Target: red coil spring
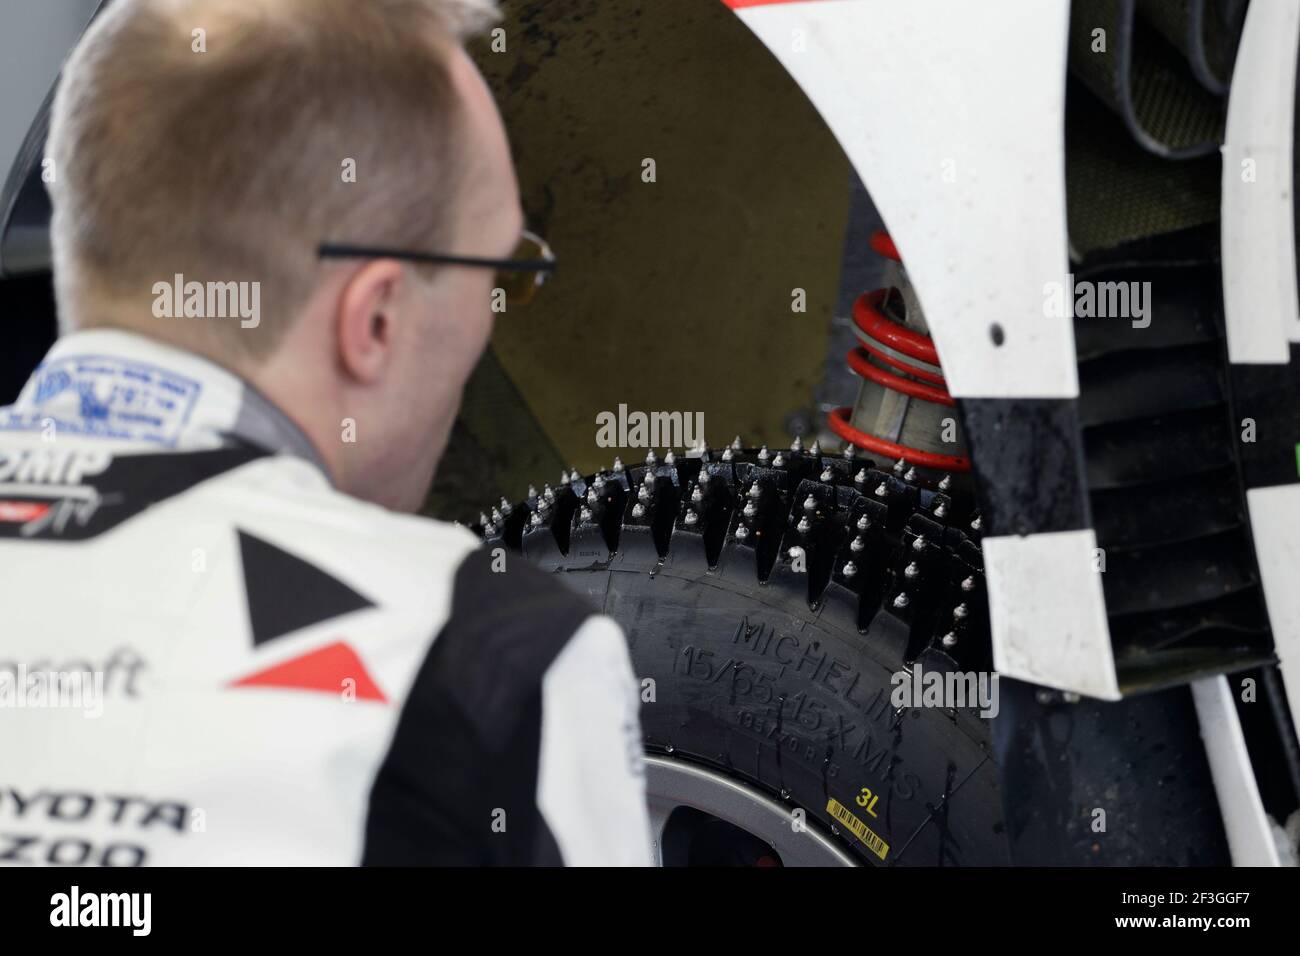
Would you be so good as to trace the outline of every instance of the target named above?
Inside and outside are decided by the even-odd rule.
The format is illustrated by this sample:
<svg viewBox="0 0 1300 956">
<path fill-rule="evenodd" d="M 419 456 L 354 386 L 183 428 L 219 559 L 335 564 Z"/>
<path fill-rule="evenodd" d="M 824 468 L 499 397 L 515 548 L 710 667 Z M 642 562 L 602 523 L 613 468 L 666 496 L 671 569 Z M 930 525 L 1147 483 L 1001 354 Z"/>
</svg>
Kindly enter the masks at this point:
<svg viewBox="0 0 1300 956">
<path fill-rule="evenodd" d="M 888 291 L 883 289 L 864 293 L 855 301 L 852 318 L 865 339 L 846 354 L 848 365 L 854 372 L 884 388 L 924 401 L 955 407 L 955 401 L 947 391 L 932 339 L 893 320 L 881 309 Z M 845 406 L 832 410 L 828 417 L 829 427 L 844 440 L 869 452 L 922 467 L 946 471 L 970 471 L 970 461 L 967 457 L 943 455 L 906 446 L 860 431 L 851 424 L 852 407 Z M 871 248 L 880 255 L 895 261 L 901 261 L 893 241 L 886 233 L 878 231 L 870 239 Z M 894 374 L 872 361 L 872 357 L 912 377 Z"/>
</svg>

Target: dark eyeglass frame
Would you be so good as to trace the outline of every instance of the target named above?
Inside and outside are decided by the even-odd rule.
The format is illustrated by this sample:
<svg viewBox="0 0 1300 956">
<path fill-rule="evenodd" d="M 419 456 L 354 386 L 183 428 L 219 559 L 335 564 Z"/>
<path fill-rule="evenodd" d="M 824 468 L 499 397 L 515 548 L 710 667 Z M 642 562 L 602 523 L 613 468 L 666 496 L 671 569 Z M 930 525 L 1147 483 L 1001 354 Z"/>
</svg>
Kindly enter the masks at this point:
<svg viewBox="0 0 1300 956">
<path fill-rule="evenodd" d="M 389 258 L 420 263 L 451 265 L 493 269 L 500 273 L 534 273 L 533 293 L 557 270 L 558 264 L 548 244 L 539 236 L 526 229 L 521 231 L 521 240 L 535 244 L 544 256 L 540 259 L 504 259 L 485 257 L 453 255 L 412 250 L 341 243 L 321 243 L 316 251 L 319 258 Z M 531 299 L 531 294 L 524 301 Z"/>
</svg>

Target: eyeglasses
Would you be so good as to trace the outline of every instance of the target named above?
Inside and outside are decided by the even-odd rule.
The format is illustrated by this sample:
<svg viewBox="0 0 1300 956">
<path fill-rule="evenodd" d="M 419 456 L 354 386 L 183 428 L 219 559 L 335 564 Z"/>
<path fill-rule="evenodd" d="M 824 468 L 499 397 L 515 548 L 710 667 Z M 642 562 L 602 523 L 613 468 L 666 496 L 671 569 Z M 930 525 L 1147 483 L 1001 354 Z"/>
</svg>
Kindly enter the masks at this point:
<svg viewBox="0 0 1300 956">
<path fill-rule="evenodd" d="M 507 259 L 447 255 L 443 254 L 346 244 L 325 243 L 318 246 L 318 256 L 322 258 L 391 258 L 415 262 L 490 268 L 497 270 L 495 287 L 503 291 L 508 307 L 527 305 L 557 267 L 556 257 L 542 237 L 523 229 L 519 243 L 511 257 Z"/>
</svg>

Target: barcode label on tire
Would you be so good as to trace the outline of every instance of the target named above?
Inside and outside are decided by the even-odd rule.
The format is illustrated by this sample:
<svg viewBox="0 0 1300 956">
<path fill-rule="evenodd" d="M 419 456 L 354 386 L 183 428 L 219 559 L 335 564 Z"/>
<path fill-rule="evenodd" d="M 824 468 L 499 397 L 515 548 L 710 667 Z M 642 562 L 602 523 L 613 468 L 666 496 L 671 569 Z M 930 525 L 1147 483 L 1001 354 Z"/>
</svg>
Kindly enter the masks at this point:
<svg viewBox="0 0 1300 956">
<path fill-rule="evenodd" d="M 829 814 L 843 825 L 883 861 L 889 850 L 889 845 L 875 833 L 860 819 L 835 799 L 831 798 L 828 803 L 826 809 Z"/>
</svg>

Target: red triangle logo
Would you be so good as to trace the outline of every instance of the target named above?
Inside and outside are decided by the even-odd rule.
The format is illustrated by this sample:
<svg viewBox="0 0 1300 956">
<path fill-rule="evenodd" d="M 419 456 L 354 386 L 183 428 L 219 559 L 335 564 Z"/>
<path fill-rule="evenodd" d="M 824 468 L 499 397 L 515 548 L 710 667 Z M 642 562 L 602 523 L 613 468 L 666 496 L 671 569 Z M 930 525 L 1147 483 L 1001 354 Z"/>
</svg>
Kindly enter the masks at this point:
<svg viewBox="0 0 1300 956">
<path fill-rule="evenodd" d="M 343 696 L 350 691 L 356 699 L 387 702 L 387 698 L 373 680 L 359 657 L 346 643 L 340 641 L 232 682 L 229 686 L 238 687 L 258 686 L 310 690 Z"/>
</svg>

